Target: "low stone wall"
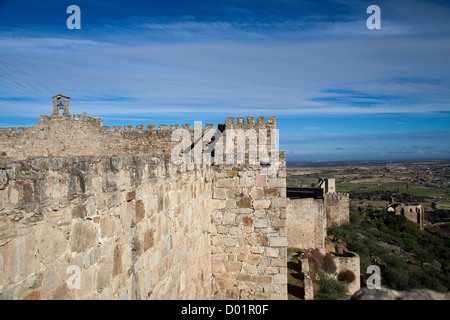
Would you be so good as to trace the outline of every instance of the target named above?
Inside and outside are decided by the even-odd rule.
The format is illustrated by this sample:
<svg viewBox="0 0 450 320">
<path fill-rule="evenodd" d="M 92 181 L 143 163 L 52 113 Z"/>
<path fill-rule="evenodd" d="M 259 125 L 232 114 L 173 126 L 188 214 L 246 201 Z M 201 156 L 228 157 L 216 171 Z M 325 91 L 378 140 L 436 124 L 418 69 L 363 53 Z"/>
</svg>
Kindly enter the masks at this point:
<svg viewBox="0 0 450 320">
<path fill-rule="evenodd" d="M 301 265 L 301 272 L 303 273 L 304 279 L 304 300 L 313 300 L 314 298 L 314 291 L 312 279 L 311 280 L 310 275 L 309 262 L 307 258 L 302 258 L 304 259 L 299 259 L 299 261 Z"/>
<path fill-rule="evenodd" d="M 348 284 L 348 295 L 352 295 L 360 289 L 360 256 L 356 253 L 345 250 L 344 253 L 345 256 L 338 256 L 334 257 L 334 261 L 336 265 L 336 273 L 338 274 L 343 271 L 348 270 L 352 271 L 355 276 L 355 280 Z"/>
</svg>

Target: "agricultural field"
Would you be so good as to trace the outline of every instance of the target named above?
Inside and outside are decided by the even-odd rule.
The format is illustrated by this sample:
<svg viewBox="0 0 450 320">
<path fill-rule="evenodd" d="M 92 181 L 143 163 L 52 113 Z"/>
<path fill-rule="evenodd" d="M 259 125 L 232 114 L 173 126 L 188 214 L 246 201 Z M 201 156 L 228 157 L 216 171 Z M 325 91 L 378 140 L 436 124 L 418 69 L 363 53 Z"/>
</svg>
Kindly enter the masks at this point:
<svg viewBox="0 0 450 320">
<path fill-rule="evenodd" d="M 405 161 L 401 162 L 381 161 L 356 161 L 352 162 L 324 162 L 288 164 L 287 171 L 287 187 L 316 187 L 319 178 L 336 178 L 336 191 L 349 193 L 353 206 L 371 206 L 377 209 L 384 209 L 390 201 L 412 203 L 420 203 L 424 208 L 426 213 L 431 213 L 437 210 L 450 211 L 450 161 Z M 444 222 L 434 220 L 428 222 Z"/>
</svg>

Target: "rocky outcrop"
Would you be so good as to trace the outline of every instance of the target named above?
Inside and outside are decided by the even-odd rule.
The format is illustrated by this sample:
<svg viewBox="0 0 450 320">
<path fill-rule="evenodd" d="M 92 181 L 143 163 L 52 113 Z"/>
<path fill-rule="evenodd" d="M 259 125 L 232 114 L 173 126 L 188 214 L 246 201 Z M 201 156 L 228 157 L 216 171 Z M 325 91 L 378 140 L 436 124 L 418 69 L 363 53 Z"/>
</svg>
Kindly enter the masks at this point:
<svg viewBox="0 0 450 320">
<path fill-rule="evenodd" d="M 441 293 L 434 291 L 426 289 L 415 289 L 408 291 L 398 291 L 390 289 L 383 288 L 379 289 L 369 289 L 366 287 L 361 289 L 354 294 L 351 299 L 354 300 L 450 300 L 450 293 Z"/>
</svg>

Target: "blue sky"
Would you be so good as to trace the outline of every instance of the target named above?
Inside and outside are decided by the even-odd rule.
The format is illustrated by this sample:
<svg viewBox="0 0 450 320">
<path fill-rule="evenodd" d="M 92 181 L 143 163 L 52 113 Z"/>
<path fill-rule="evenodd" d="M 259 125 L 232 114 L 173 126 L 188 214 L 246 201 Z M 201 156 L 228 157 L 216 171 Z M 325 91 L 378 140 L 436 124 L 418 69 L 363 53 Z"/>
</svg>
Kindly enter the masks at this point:
<svg viewBox="0 0 450 320">
<path fill-rule="evenodd" d="M 446 1 L 343 1 L 254 0 L 250 1 L 105 1 L 44 1 L 0 0 L 0 127 L 33 126 L 41 114 L 50 114 L 52 109 L 50 97 L 60 92 L 71 97 L 70 112 L 75 115 L 86 111 L 89 115 L 102 118 L 105 125 L 192 123 L 222 123 L 227 116 L 276 116 L 280 135 L 280 149 L 287 151 L 287 159 L 292 161 L 357 160 L 450 159 L 450 3 Z M 81 10 L 81 30 L 69 30 L 66 26 L 67 6 L 77 4 Z M 381 7 L 381 30 L 368 30 L 366 8 L 373 3 Z"/>
</svg>

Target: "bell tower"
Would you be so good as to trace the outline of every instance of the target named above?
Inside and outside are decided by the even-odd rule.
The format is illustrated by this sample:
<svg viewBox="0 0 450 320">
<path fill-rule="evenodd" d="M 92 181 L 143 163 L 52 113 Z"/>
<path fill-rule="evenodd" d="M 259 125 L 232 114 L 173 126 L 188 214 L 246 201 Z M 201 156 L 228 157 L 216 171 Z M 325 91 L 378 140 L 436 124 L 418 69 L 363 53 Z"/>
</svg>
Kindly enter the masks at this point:
<svg viewBox="0 0 450 320">
<path fill-rule="evenodd" d="M 61 109 L 63 110 L 63 114 L 61 115 L 69 115 L 69 101 L 70 97 L 65 96 L 60 93 L 52 97 L 53 101 L 53 112 L 52 116 L 59 115 L 59 110 Z"/>
</svg>

